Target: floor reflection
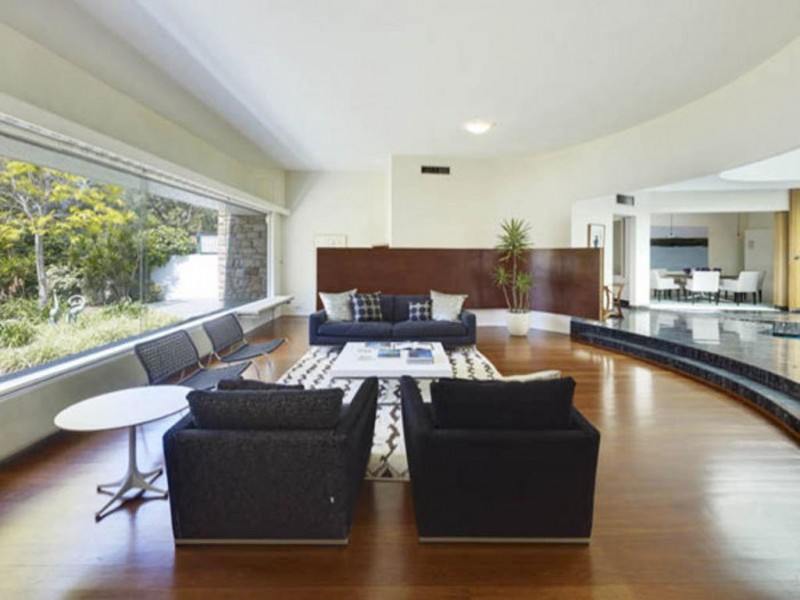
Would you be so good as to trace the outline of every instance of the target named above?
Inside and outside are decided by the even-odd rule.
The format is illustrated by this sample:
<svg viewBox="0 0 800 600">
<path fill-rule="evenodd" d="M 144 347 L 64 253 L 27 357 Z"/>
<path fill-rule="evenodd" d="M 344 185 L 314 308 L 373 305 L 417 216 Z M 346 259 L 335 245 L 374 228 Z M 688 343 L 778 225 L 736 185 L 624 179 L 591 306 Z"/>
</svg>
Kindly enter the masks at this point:
<svg viewBox="0 0 800 600">
<path fill-rule="evenodd" d="M 800 323 L 800 314 L 753 312 L 707 312 L 703 313 L 640 309 L 625 310 L 625 318 L 620 320 L 608 320 L 603 324 L 617 329 L 641 335 L 645 335 L 692 346 L 752 365 L 784 377 L 800 382 L 800 338 L 773 336 L 773 321 Z"/>
</svg>

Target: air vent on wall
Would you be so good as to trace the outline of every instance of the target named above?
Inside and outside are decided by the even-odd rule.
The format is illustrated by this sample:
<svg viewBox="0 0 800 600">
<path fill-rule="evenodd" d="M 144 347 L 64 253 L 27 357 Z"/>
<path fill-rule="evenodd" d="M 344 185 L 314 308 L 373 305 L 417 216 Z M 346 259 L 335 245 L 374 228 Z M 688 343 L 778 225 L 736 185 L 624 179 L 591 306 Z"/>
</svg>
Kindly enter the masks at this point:
<svg viewBox="0 0 800 600">
<path fill-rule="evenodd" d="M 446 166 L 427 166 L 423 165 L 421 168 L 421 174 L 450 175 L 450 167 Z"/>
<path fill-rule="evenodd" d="M 635 204 L 635 196 L 618 194 L 616 196 L 616 203 L 621 205 L 632 206 Z"/>
</svg>

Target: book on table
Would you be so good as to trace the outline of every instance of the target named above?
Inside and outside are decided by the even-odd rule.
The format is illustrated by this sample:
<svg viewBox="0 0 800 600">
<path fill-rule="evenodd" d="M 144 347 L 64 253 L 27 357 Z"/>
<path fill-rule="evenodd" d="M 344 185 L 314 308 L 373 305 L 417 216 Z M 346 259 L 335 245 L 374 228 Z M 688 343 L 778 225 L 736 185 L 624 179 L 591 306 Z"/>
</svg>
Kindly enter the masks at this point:
<svg viewBox="0 0 800 600">
<path fill-rule="evenodd" d="M 390 348 L 382 348 L 378 350 L 377 355 L 378 358 L 400 358 L 402 352 L 398 349 Z"/>
<path fill-rule="evenodd" d="M 407 362 L 417 364 L 430 364 L 434 362 L 433 353 L 431 349 L 427 348 L 413 348 L 408 350 Z"/>
</svg>

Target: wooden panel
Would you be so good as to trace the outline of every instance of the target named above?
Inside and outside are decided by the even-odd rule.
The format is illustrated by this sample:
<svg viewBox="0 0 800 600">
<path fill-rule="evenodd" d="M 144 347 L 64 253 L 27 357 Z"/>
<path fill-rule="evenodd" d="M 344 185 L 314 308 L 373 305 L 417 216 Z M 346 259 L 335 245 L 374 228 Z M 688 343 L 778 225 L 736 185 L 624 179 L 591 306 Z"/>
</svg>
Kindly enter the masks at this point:
<svg viewBox="0 0 800 600">
<path fill-rule="evenodd" d="M 796 189 L 792 189 L 789 193 L 790 207 L 788 219 L 788 261 L 787 266 L 788 288 L 788 306 L 789 310 L 796 310 L 800 309 L 800 190 Z"/>
<path fill-rule="evenodd" d="M 487 249 L 453 249 L 319 248 L 317 252 L 317 291 L 340 291 L 355 288 L 365 291 L 379 290 L 387 294 L 421 294 L 433 289 L 444 292 L 468 294 L 467 308 L 505 308 L 503 294 L 493 285 L 491 274 L 497 258 L 497 251 Z M 601 308 L 602 251 L 589 248 L 570 248 L 566 249 L 535 249 L 530 252 L 528 263 L 534 282 L 531 305 L 534 310 L 598 319 Z"/>
<path fill-rule="evenodd" d="M 783 308 L 788 308 L 788 232 L 789 212 L 776 212 L 774 218 L 774 237 L 773 260 L 773 304 L 778 307 Z"/>
</svg>

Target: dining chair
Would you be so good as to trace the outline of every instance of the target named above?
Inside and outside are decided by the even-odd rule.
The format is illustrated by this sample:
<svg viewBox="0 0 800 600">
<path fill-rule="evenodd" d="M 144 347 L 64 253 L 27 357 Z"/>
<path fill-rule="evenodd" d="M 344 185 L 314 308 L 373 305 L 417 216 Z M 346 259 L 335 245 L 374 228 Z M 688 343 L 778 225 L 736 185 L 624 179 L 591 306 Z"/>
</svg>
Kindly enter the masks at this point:
<svg viewBox="0 0 800 600">
<path fill-rule="evenodd" d="M 686 290 L 691 297 L 693 304 L 698 296 L 700 297 L 707 296 L 709 300 L 713 298 L 719 304 L 720 286 L 720 271 L 694 271 L 691 279 L 687 281 Z"/>
</svg>

